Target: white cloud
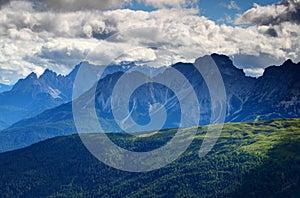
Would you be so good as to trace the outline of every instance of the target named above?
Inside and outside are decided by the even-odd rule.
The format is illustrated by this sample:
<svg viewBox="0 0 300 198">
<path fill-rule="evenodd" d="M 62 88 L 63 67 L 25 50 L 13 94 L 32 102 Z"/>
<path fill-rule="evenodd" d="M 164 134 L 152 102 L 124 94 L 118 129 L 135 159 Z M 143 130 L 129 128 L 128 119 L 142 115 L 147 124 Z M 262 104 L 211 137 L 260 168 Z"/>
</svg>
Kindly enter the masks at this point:
<svg viewBox="0 0 300 198">
<path fill-rule="evenodd" d="M 264 69 L 262 68 L 245 68 L 247 69 L 243 69 L 243 70 L 247 75 L 252 76 L 258 77 L 263 75 L 264 71 Z"/>
<path fill-rule="evenodd" d="M 78 0 L 38 0 L 38 2 L 45 5 L 49 9 L 60 10 L 65 11 L 69 11 L 88 10 L 95 9 L 100 10 L 104 10 L 112 8 L 119 8 L 121 7 L 129 1 L 125 0 Z"/>
<path fill-rule="evenodd" d="M 28 0 L 18 0 L 21 1 L 26 1 L 33 5 L 33 8 L 39 10 L 43 10 L 62 11 L 67 12 L 85 10 L 105 10 L 115 8 L 120 8 L 127 4 L 131 2 L 131 0 L 78 0 L 37 0 L 32 3 L 34 1 Z M 15 7 L 15 1 L 19 1 L 17 0 L 1 0 L 0 2 L 0 6 L 6 6 L 10 6 L 12 3 Z M 22 6 L 19 10 L 23 10 Z"/>
<path fill-rule="evenodd" d="M 149 48 L 135 48 L 135 49 L 123 52 L 125 53 L 120 56 L 121 57 L 115 58 L 117 59 L 113 62 L 120 62 L 124 60 L 131 61 L 136 61 L 151 62 L 156 60 L 157 58 L 156 54 L 153 49 Z"/>
<path fill-rule="evenodd" d="M 277 61 L 290 58 L 296 62 L 300 60 L 300 27 L 297 23 L 283 22 L 275 26 L 267 26 L 235 27 L 223 25 L 218 25 L 205 17 L 199 16 L 197 10 L 191 9 L 163 9 L 151 12 L 139 11 L 124 9 L 104 11 L 86 10 L 74 12 L 64 12 L 40 11 L 33 9 L 30 2 L 12 2 L 7 6 L 2 7 L 0 17 L 0 65 L 1 77 L 0 82 L 7 82 L 8 78 L 12 82 L 34 71 L 40 73 L 46 68 L 52 69 L 59 73 L 67 73 L 72 67 L 83 59 L 91 60 L 100 64 L 108 64 L 121 56 L 123 59 L 152 61 L 152 65 L 168 65 L 180 61 L 193 61 L 197 57 L 213 53 L 222 53 L 230 56 L 239 55 L 246 55 L 258 57 L 263 54 Z M 243 66 L 249 68 L 249 64 Z M 22 6 L 22 12 L 19 11 Z"/>
<path fill-rule="evenodd" d="M 85 1 L 79 0 L 36 0 L 33 7 L 34 9 L 42 11 L 50 10 L 51 11 L 70 12 L 74 11 L 95 10 L 104 10 L 120 8 L 124 7 L 125 5 L 129 5 L 135 2 L 156 8 L 192 8 L 192 7 L 196 8 L 199 0 L 83 0 Z M 2 5 L 13 4 L 13 6 L 16 6 L 14 2 L 18 0 L 0 0 L 0 6 Z M 20 1 L 27 1 L 31 4 L 31 0 L 19 0 Z M 21 11 L 24 8 L 20 7 Z"/>
<path fill-rule="evenodd" d="M 247 24 L 268 25 L 277 25 L 281 23 L 288 22 L 293 22 L 299 24 L 300 22 L 300 1 L 298 0 L 283 0 L 282 2 L 278 4 L 274 4 L 265 6 L 261 6 L 257 4 L 254 4 L 253 8 L 250 9 L 243 14 L 238 17 L 236 21 L 237 24 Z"/>
<path fill-rule="evenodd" d="M 189 8 L 193 7 L 197 7 L 197 5 L 198 1 L 196 0 L 137 0 L 137 2 L 142 3 L 143 3 L 148 6 L 151 6 L 157 8 L 164 8 L 169 7 L 178 8 L 185 8 L 189 7 Z"/>
<path fill-rule="evenodd" d="M 240 10 L 240 8 L 234 0 L 230 0 L 230 3 L 226 5 L 226 8 L 232 10 Z"/>
<path fill-rule="evenodd" d="M 38 53 L 34 55 L 34 57 L 38 56 L 40 58 L 47 60 L 51 63 L 51 62 L 58 65 L 65 65 L 71 67 L 85 59 L 88 54 L 90 53 L 93 48 L 97 46 L 97 41 L 96 41 L 92 39 L 74 39 L 61 38 L 50 41 L 44 44 L 41 49 Z"/>
</svg>

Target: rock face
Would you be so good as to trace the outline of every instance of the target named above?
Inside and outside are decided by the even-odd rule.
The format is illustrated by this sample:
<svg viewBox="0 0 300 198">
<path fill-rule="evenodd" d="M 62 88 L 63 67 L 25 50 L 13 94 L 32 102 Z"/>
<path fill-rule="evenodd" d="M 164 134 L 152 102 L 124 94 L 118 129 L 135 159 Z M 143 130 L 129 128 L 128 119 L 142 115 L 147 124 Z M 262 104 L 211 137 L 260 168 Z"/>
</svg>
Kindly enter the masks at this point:
<svg viewBox="0 0 300 198">
<path fill-rule="evenodd" d="M 72 94 L 73 84 L 77 73 L 80 67 L 85 67 L 92 71 L 97 67 L 86 62 L 82 62 L 76 66 L 69 74 L 65 76 L 56 74 L 56 73 L 50 70 L 46 69 L 44 73 L 38 78 L 36 73 L 32 73 L 25 78 L 20 80 L 8 91 L 1 93 L 0 91 L 0 130 L 6 128 L 20 120 L 32 117 L 48 109 L 50 109 L 71 101 L 72 99 Z M 155 71 L 154 68 L 144 66 L 142 67 L 136 67 L 137 65 L 131 62 L 122 62 L 122 63 L 108 67 L 103 73 L 102 78 L 110 74 L 117 72 L 125 72 L 129 70 L 133 70 L 137 69 L 143 71 L 143 73 L 152 75 Z M 4 87 L 1 83 L 0 88 Z"/>
<path fill-rule="evenodd" d="M 300 63 L 296 64 L 289 60 L 281 66 L 272 66 L 266 69 L 262 77 L 255 80 L 255 83 L 249 94 L 248 100 L 244 104 L 244 106 L 237 117 L 232 120 L 234 121 L 249 121 L 257 119 L 264 120 L 276 118 L 298 118 L 300 115 L 300 77 L 299 79 L 300 71 Z"/>
<path fill-rule="evenodd" d="M 55 107 L 56 106 L 70 101 L 73 82 L 73 79 L 66 77 L 68 76 L 57 75 L 56 73 L 49 70 L 47 70 L 39 77 L 34 73 L 32 73 L 24 79 L 19 80 L 13 87 L 10 91 L 1 93 L 0 96 L 0 107 L 1 111 L 0 118 L 1 122 L 3 123 L 2 128 L 6 127 L 22 119 L 31 117 L 40 113 L 46 109 Z"/>
<path fill-rule="evenodd" d="M 225 122 L 245 122 L 259 120 L 267 120 L 277 118 L 300 118 L 300 63 L 296 64 L 289 60 L 281 66 L 272 66 L 266 69 L 264 75 L 258 78 L 247 77 L 241 69 L 236 68 L 228 57 L 223 55 L 211 54 L 212 58 L 215 62 L 223 79 L 227 96 L 226 103 L 226 115 Z M 111 97 L 113 89 L 120 78 L 129 78 L 134 76 L 134 80 L 129 80 L 125 87 L 132 87 L 139 79 L 159 81 L 161 79 L 168 79 L 179 92 L 185 96 L 189 94 L 182 83 L 178 83 L 170 70 L 175 68 L 188 80 L 196 94 L 200 108 L 200 118 L 199 125 L 209 124 L 212 112 L 210 92 L 203 78 L 192 63 L 178 63 L 149 77 L 149 69 L 144 72 L 137 69 L 124 73 L 124 71 L 134 68 L 127 63 L 128 69 L 114 69 L 106 74 L 98 83 L 96 88 L 95 105 L 99 120 L 104 128 L 104 132 L 121 132 L 122 130 L 116 122 L 111 108 Z M 46 111 L 32 118 L 20 121 L 0 133 L 0 143 L 5 142 L 7 146 L 0 147 L 1 151 L 23 147 L 51 137 L 76 133 L 72 112 L 72 103 L 68 103 Z M 150 112 L 159 110 L 161 105 L 165 107 L 167 118 L 162 128 L 169 128 L 178 127 L 181 120 L 181 112 L 180 105 L 175 93 L 167 87 L 157 83 L 149 83 L 137 88 L 131 96 L 129 101 L 122 101 L 123 92 L 118 92 L 116 96 L 118 104 L 128 106 L 130 115 L 135 122 L 141 125 L 146 125 L 151 122 Z M 70 100 L 70 92 L 72 83 L 67 80 L 73 78 L 57 76 L 54 72 L 47 71 L 38 79 L 35 74 L 29 75 L 26 79 L 18 82 L 10 93 L 12 98 L 14 92 L 23 94 L 21 98 L 17 98 L 5 101 L 7 105 L 11 101 L 19 100 L 19 108 L 27 107 L 32 108 L 44 105 L 41 101 L 47 101 L 54 105 L 64 101 Z M 89 104 L 91 99 L 88 91 L 76 100 L 84 106 Z M 191 104 L 187 104 L 187 108 L 192 112 L 195 107 Z M 199 65 L 209 72 L 207 64 Z M 197 59 L 198 62 L 204 61 L 208 56 Z M 191 123 L 187 122 L 183 127 L 188 127 Z M 76 77 L 72 72 L 70 76 Z M 148 130 L 156 130 L 155 127 Z M 126 122 L 125 117 L 122 121 Z"/>
</svg>

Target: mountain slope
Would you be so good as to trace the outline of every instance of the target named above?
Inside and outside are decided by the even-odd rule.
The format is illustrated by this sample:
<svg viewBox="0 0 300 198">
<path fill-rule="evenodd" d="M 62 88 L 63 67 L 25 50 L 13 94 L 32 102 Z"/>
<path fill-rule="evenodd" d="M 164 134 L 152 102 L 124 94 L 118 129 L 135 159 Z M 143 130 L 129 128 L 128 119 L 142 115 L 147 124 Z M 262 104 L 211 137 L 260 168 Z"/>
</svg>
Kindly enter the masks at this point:
<svg viewBox="0 0 300 198">
<path fill-rule="evenodd" d="M 12 86 L 10 85 L 8 85 L 0 83 L 0 93 L 11 90 Z"/>
<path fill-rule="evenodd" d="M 92 73 L 99 70 L 106 68 L 101 77 L 102 79 L 108 75 L 118 72 L 125 72 L 129 70 L 137 70 L 145 74 L 145 75 L 154 76 L 165 70 L 165 67 L 157 69 L 143 65 L 140 66 L 133 62 L 123 62 L 105 67 L 97 66 L 90 64 L 87 62 L 81 62 L 80 64 L 76 65 L 72 71 L 66 76 L 59 75 L 47 69 L 39 78 L 35 73 L 32 73 L 24 79 L 19 80 L 12 88 L 11 90 L 1 93 L 0 90 L 0 130 L 6 128 L 14 123 L 24 119 L 32 117 L 48 109 L 50 109 L 71 101 L 72 97 L 73 84 L 79 68 L 83 67 Z M 0 89 L 5 85 L 0 84 Z"/>
<path fill-rule="evenodd" d="M 24 79 L 20 80 L 15 84 L 11 90 L 6 92 L 0 93 L 0 108 L 1 112 L 0 117 L 1 122 L 6 123 L 2 128 L 6 127 L 22 119 L 26 118 L 31 117 L 40 113 L 46 109 L 52 108 L 59 105 L 71 100 L 71 94 L 73 82 L 74 80 L 69 78 L 65 76 L 58 75 L 50 70 L 46 70 L 43 75 L 38 78 L 36 74 L 32 73 Z"/>
<path fill-rule="evenodd" d="M 277 118 L 296 118 L 300 116 L 300 63 L 296 64 L 291 61 L 292 60 L 288 60 L 280 66 L 272 66 L 267 68 L 262 76 L 257 79 L 253 89 L 253 93 L 249 94 L 249 98 L 245 104 L 243 109 L 239 113 L 239 115 L 232 121 L 238 121 L 244 119 L 253 120 L 257 118 L 263 120 Z"/>
<path fill-rule="evenodd" d="M 24 149 L 0 154 L 0 194 L 5 197 L 19 196 L 24 197 L 32 196 L 37 197 L 55 196 L 62 197 L 96 197 L 200 197 L 252 197 L 256 196 L 263 197 L 297 197 L 300 192 L 300 119 L 278 120 L 250 123 L 234 123 L 225 125 L 222 134 L 214 148 L 205 158 L 198 158 L 198 152 L 205 133 L 205 127 L 200 127 L 195 139 L 187 151 L 177 160 L 171 164 L 161 169 L 144 173 L 132 173 L 120 171 L 109 167 L 98 161 L 85 149 L 77 135 L 52 139 L 36 144 Z M 152 150 L 166 143 L 174 134 L 175 130 L 166 130 L 146 138 L 140 138 L 113 134 L 109 135 L 112 140 L 123 147 L 136 151 Z"/>
<path fill-rule="evenodd" d="M 226 107 L 226 122 L 243 122 L 253 121 L 258 119 L 265 120 L 276 118 L 295 118 L 300 117 L 300 78 L 300 64 L 295 64 L 289 61 L 280 66 L 267 68 L 263 76 L 257 79 L 246 77 L 242 70 L 236 68 L 228 57 L 223 55 L 212 54 L 211 56 L 216 63 L 223 78 L 227 96 Z M 24 147 L 45 139 L 61 135 L 67 135 L 76 133 L 72 112 L 72 104 L 68 103 L 61 106 L 44 112 L 35 117 L 21 121 L 13 125 L 9 128 L 0 132 L 0 151 L 6 151 Z M 176 128 L 180 119 L 180 109 L 177 99 L 171 91 L 162 86 L 149 83 L 139 88 L 132 96 L 129 106 L 132 111 L 132 116 L 139 124 L 147 124 L 150 120 L 149 114 L 148 110 L 152 104 L 159 103 L 164 104 L 167 108 L 168 118 L 164 128 Z M 137 71 L 133 71 L 125 75 L 122 71 L 108 74 L 98 82 L 96 94 L 96 108 L 101 122 L 106 132 L 117 132 L 121 130 L 116 123 L 113 116 L 110 102 L 111 94 L 115 84 L 121 76 L 125 77 L 130 76 L 134 72 L 134 76 L 143 79 L 149 79 L 145 74 Z M 204 125 L 209 124 L 211 113 L 211 104 L 209 92 L 203 78 L 195 68 L 193 64 L 187 63 L 178 63 L 172 66 L 183 74 L 189 81 L 193 87 L 199 99 L 201 119 L 199 124 Z M 166 74 L 170 70 L 167 69 L 153 77 L 154 80 L 168 78 L 171 82 L 176 80 L 174 76 Z M 88 93 L 79 98 L 83 105 L 90 99 Z M 207 57 L 199 58 L 200 62 Z M 184 90 L 179 83 L 179 89 Z M 191 106 L 188 108 L 192 109 L 195 107 Z M 129 83 L 135 83 L 135 80 Z M 123 93 L 120 93 L 120 99 Z"/>
</svg>

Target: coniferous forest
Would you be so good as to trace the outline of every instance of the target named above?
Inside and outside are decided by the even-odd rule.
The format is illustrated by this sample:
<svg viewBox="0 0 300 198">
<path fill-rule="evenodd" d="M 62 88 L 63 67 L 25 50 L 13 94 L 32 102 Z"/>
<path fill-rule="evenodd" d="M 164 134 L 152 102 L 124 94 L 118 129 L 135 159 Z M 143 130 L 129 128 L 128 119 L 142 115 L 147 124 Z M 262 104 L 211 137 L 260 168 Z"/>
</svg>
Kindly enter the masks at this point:
<svg viewBox="0 0 300 198">
<path fill-rule="evenodd" d="M 225 125 L 221 136 L 212 151 L 206 156 L 202 158 L 198 157 L 199 149 L 205 133 L 205 127 L 200 127 L 194 141 L 186 152 L 176 161 L 161 169 L 143 173 L 131 173 L 122 171 L 106 166 L 91 155 L 83 145 L 78 135 L 54 138 L 31 146 L 27 148 L 0 154 L 0 165 L 1 169 L 0 176 L 0 194 L 4 197 L 33 197 L 37 196 L 48 197 L 136 197 L 298 197 L 300 189 L 300 119 L 290 119 L 288 120 L 278 120 L 248 123 L 234 123 Z M 125 148 L 135 151 L 142 151 L 154 149 L 164 144 L 175 134 L 175 130 L 170 129 L 159 132 L 149 137 L 141 136 L 140 138 L 119 134 L 110 134 L 109 137 L 117 144 Z"/>
</svg>

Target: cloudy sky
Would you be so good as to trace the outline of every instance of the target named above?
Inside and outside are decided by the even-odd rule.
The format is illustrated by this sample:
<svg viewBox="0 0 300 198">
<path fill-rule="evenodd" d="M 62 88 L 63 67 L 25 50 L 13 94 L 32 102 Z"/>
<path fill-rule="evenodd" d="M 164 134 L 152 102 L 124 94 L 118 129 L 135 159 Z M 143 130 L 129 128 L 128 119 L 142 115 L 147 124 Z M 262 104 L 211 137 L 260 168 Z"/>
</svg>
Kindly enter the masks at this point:
<svg viewBox="0 0 300 198">
<path fill-rule="evenodd" d="M 264 67 L 272 65 L 279 65 L 286 59 L 291 59 L 295 62 L 300 62 L 300 0 L 284 0 L 280 1 L 272 0 L 242 1 L 234 0 L 126 0 L 28 0 L 0 0 L 0 83 L 12 84 L 33 71 L 40 74 L 47 68 L 63 74 L 68 73 L 75 65 L 84 60 L 103 65 L 124 60 L 144 62 L 153 66 L 169 65 L 178 61 L 188 61 L 193 62 L 195 58 L 212 53 L 219 53 L 229 55 L 238 67 L 243 68 L 248 75 L 257 76 L 262 74 Z"/>
</svg>

